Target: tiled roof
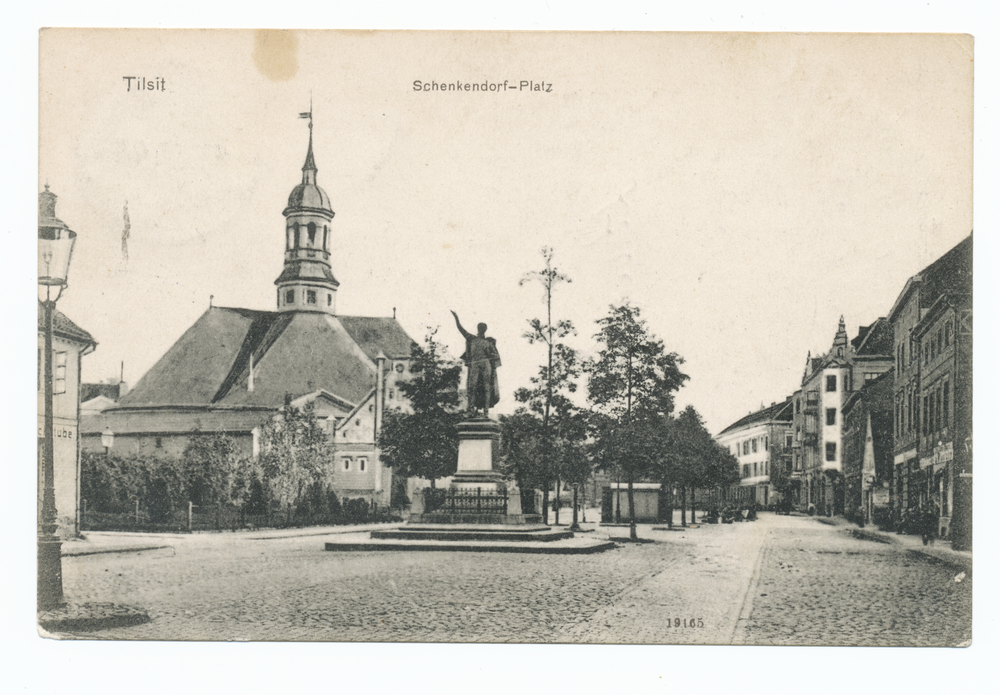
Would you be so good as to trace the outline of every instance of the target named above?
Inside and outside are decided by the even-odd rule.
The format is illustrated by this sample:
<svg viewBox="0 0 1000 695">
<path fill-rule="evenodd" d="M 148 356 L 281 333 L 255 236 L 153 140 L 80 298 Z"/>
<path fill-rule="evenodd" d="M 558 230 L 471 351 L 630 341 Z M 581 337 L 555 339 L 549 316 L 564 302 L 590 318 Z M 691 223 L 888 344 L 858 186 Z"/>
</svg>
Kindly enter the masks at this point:
<svg viewBox="0 0 1000 695">
<path fill-rule="evenodd" d="M 720 435 L 733 430 L 741 429 L 760 422 L 775 421 L 786 421 L 790 423 L 792 420 L 792 399 L 789 397 L 783 402 L 767 407 L 743 417 L 721 431 Z"/>
<path fill-rule="evenodd" d="M 868 327 L 859 328 L 859 340 L 856 346 L 856 354 L 860 356 L 869 355 L 892 355 L 894 349 L 893 344 L 894 338 L 892 324 L 884 318 L 880 318 Z"/>
<path fill-rule="evenodd" d="M 86 402 L 98 396 L 103 396 L 115 401 L 119 398 L 120 388 L 120 384 L 96 383 L 83 383 L 80 387 L 80 402 Z"/>
<path fill-rule="evenodd" d="M 373 387 L 375 375 L 374 357 L 380 352 L 391 358 L 409 357 L 413 342 L 394 318 L 340 317 L 317 312 L 267 312 L 233 308 L 211 307 L 196 321 L 121 401 L 122 408 L 169 406 L 205 406 L 210 405 L 280 407 L 287 393 L 293 397 L 323 389 L 353 403 L 359 402 Z M 251 357 L 253 366 L 253 391 L 249 389 Z"/>
<path fill-rule="evenodd" d="M 340 322 L 369 358 L 374 360 L 380 350 L 388 359 L 408 359 L 411 355 L 412 347 L 416 344 L 394 318 L 340 316 Z"/>
<path fill-rule="evenodd" d="M 78 326 L 62 313 L 56 309 L 53 313 L 53 329 L 55 334 L 65 338 L 76 340 L 83 343 L 88 343 L 96 345 L 96 342 L 88 332 Z M 43 306 L 40 301 L 38 304 L 38 331 L 45 331 Z"/>
</svg>

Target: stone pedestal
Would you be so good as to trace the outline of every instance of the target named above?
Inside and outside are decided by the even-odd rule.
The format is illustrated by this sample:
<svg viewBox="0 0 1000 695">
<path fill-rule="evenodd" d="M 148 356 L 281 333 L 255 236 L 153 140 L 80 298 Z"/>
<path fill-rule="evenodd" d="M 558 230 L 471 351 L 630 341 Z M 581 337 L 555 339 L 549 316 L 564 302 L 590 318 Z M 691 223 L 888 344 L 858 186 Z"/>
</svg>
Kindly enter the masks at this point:
<svg viewBox="0 0 1000 695">
<path fill-rule="evenodd" d="M 458 426 L 459 448 L 457 469 L 452 482 L 452 487 L 460 489 L 474 489 L 479 488 L 485 491 L 497 492 L 504 482 L 501 474 L 493 468 L 498 456 L 500 433 L 499 423 L 488 418 L 477 418 L 461 422 Z"/>
<path fill-rule="evenodd" d="M 506 482 L 495 466 L 498 461 L 500 429 L 498 422 L 485 418 L 476 418 L 463 421 L 458 426 L 459 447 L 457 469 L 449 489 L 433 492 L 424 489 L 421 500 L 414 506 L 410 519 L 411 524 L 461 525 L 478 527 L 515 525 L 524 529 L 525 525 L 537 524 L 542 520 L 536 515 L 523 515 L 521 505 L 520 492 L 517 487 Z M 477 533 L 498 532 L 480 528 Z M 415 531 L 411 527 L 410 536 Z"/>
</svg>

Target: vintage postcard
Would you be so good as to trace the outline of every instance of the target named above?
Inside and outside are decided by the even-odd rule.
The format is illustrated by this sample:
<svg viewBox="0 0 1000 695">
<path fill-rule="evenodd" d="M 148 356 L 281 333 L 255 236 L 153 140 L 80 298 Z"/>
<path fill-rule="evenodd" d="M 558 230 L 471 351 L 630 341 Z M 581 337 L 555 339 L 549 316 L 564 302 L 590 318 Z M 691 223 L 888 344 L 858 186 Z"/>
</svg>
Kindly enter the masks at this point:
<svg viewBox="0 0 1000 695">
<path fill-rule="evenodd" d="M 972 267 L 973 37 L 961 34 L 42 29 L 39 43 L 38 620 L 42 636 L 70 640 L 897 646 L 967 647 L 972 641 Z"/>
</svg>

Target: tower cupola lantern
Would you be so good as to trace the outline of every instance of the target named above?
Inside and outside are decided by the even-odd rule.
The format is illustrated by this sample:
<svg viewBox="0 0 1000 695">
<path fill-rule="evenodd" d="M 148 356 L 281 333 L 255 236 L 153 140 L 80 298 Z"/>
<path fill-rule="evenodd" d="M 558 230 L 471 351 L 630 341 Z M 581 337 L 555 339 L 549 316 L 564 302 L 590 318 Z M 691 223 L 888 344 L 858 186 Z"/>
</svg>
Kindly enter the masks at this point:
<svg viewBox="0 0 1000 695">
<path fill-rule="evenodd" d="M 284 269 L 275 282 L 277 289 L 277 308 L 278 312 L 303 311 L 336 314 L 336 292 L 339 285 L 332 272 L 330 257 L 331 226 L 334 215 L 328 195 L 317 184 L 317 171 L 313 151 L 312 128 L 312 111 L 299 115 L 309 120 L 309 140 L 306 158 L 302 170 L 302 182 L 292 190 L 283 214 L 286 219 L 285 236 Z"/>
</svg>

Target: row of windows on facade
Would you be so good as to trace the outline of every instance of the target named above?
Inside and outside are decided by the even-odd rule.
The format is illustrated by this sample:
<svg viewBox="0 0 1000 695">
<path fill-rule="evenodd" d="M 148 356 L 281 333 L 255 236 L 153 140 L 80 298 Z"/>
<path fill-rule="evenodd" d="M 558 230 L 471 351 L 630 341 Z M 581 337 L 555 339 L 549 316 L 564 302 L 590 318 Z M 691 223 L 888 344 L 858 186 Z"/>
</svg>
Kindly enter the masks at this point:
<svg viewBox="0 0 1000 695">
<path fill-rule="evenodd" d="M 754 462 L 751 469 L 751 464 L 744 464 L 742 478 L 748 478 L 758 476 L 758 463 Z M 768 475 L 769 471 L 768 461 L 760 462 L 760 475 Z"/>
<path fill-rule="evenodd" d="M 894 420 L 896 436 L 914 432 L 915 428 L 919 428 L 918 435 L 929 435 L 948 427 L 950 422 L 951 394 L 949 380 L 944 380 L 933 386 L 921 397 L 912 386 L 904 395 L 899 393 L 895 405 Z"/>
<path fill-rule="evenodd" d="M 296 222 L 287 227 L 287 241 L 286 250 L 292 250 L 303 246 L 312 247 L 316 247 L 316 237 L 318 229 L 316 224 L 311 222 L 303 226 Z M 323 239 L 322 248 L 324 251 L 328 250 L 328 242 L 329 232 L 328 228 L 325 224 L 323 227 Z M 300 229 L 306 230 L 307 243 L 301 243 Z"/>
<path fill-rule="evenodd" d="M 825 460 L 828 462 L 837 462 L 837 442 L 825 442 Z M 793 457 L 793 469 L 796 471 L 802 471 L 802 457 L 799 453 L 795 453 Z"/>
<path fill-rule="evenodd" d="M 825 385 L 826 392 L 836 392 L 838 384 L 837 375 L 827 375 Z M 819 404 L 819 394 L 815 391 L 810 391 L 805 394 L 806 406 L 814 406 Z M 868 384 L 881 376 L 881 372 L 865 372 L 863 377 L 864 385 Z M 846 391 L 851 391 L 853 381 L 850 373 L 844 374 L 844 387 Z M 800 415 L 802 408 L 802 399 L 798 397 L 795 401 L 795 413 Z"/>
<path fill-rule="evenodd" d="M 67 351 L 53 351 L 53 394 L 57 395 L 66 393 Z M 37 390 L 41 391 L 44 385 L 43 374 L 43 361 L 42 348 L 38 348 L 38 353 L 37 376 Z"/>
<path fill-rule="evenodd" d="M 763 451 L 768 451 L 768 437 L 766 436 L 745 440 L 741 443 L 734 445 L 735 452 L 734 453 L 735 456 L 745 455 L 758 452 L 758 446 L 761 446 Z"/>
<path fill-rule="evenodd" d="M 901 372 L 905 366 L 915 360 L 919 362 L 922 356 L 924 366 L 941 354 L 952 344 L 952 323 L 949 319 L 937 332 L 926 337 L 922 343 L 917 343 L 912 337 L 907 341 L 901 341 L 897 347 L 896 361 L 897 373 Z M 909 352 L 907 352 L 907 344 L 909 344 Z"/>
<path fill-rule="evenodd" d="M 306 304 L 314 305 L 318 305 L 318 296 L 316 290 L 307 289 L 305 292 Z M 290 289 L 285 291 L 284 300 L 284 305 L 291 305 L 295 303 L 295 289 Z M 327 292 L 327 306 L 332 306 L 332 293 Z M 279 289 L 278 294 L 279 300 L 280 302 L 281 292 Z"/>
<path fill-rule="evenodd" d="M 350 457 L 343 457 L 343 471 L 351 471 L 353 467 L 356 463 L 358 472 L 363 472 L 366 470 L 367 462 L 367 457 L 357 457 L 357 459 L 353 459 Z"/>
</svg>

